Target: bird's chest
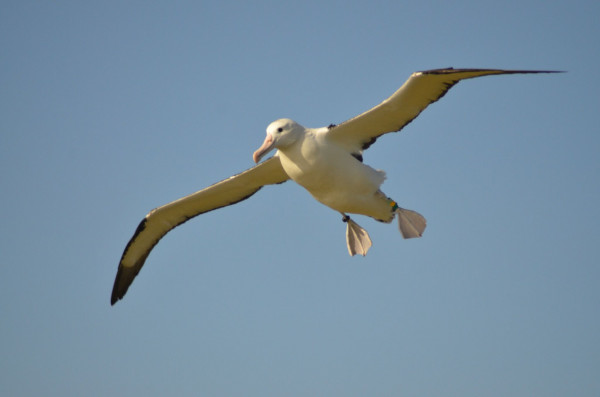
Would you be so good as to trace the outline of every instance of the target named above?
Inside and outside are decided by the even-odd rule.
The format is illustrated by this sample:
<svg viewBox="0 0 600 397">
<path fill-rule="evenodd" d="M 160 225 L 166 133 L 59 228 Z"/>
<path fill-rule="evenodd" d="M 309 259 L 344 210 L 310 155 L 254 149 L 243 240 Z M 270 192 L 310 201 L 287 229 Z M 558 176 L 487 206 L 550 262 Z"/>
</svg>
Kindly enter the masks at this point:
<svg viewBox="0 0 600 397">
<path fill-rule="evenodd" d="M 371 168 L 361 163 L 340 147 L 333 145 L 329 145 L 313 140 L 305 140 L 302 144 L 280 151 L 280 157 L 282 166 L 291 179 L 306 189 L 318 199 L 322 199 L 329 195 L 366 189 L 372 192 L 375 184 L 371 179 Z"/>
<path fill-rule="evenodd" d="M 280 151 L 280 157 L 282 166 L 292 180 L 309 190 L 321 189 L 331 184 L 331 180 L 335 177 L 335 167 L 327 157 L 327 149 L 322 147 L 312 140 L 306 140 L 301 144 Z"/>
</svg>

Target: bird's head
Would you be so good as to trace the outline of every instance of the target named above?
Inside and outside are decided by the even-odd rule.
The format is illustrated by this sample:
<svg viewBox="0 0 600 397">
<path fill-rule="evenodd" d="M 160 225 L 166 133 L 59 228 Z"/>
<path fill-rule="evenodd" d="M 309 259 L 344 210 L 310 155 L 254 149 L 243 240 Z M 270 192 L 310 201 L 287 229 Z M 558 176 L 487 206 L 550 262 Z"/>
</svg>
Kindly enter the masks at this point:
<svg viewBox="0 0 600 397">
<path fill-rule="evenodd" d="M 280 119 L 273 122 L 267 127 L 265 140 L 259 149 L 254 152 L 253 157 L 254 162 L 257 163 L 268 153 L 274 148 L 283 149 L 291 145 L 297 141 L 304 132 L 304 127 L 292 120 L 288 119 Z"/>
</svg>

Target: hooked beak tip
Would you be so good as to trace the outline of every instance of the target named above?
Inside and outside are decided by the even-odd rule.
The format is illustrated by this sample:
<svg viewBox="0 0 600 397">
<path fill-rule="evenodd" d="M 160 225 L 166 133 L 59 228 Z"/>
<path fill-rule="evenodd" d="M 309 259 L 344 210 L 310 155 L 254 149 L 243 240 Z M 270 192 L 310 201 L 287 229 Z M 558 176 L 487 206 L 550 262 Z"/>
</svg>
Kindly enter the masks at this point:
<svg viewBox="0 0 600 397">
<path fill-rule="evenodd" d="M 273 149 L 274 145 L 274 141 L 272 137 L 268 134 L 260 148 L 256 150 L 253 154 L 253 162 L 258 163 L 264 155 L 266 155 L 269 151 Z"/>
</svg>

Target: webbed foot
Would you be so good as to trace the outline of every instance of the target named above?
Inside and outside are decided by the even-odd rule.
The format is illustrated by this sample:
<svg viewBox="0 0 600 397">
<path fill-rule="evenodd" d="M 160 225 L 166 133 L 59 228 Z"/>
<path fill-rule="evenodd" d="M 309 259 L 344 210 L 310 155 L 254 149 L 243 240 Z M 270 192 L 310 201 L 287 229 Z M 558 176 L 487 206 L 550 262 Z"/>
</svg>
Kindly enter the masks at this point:
<svg viewBox="0 0 600 397">
<path fill-rule="evenodd" d="M 426 227 L 426 220 L 423 216 L 418 213 L 414 211 L 401 208 L 397 208 L 396 212 L 398 219 L 399 228 L 402 235 L 405 239 L 421 237 Z"/>
<path fill-rule="evenodd" d="M 367 231 L 360 226 L 355 222 L 346 214 L 342 214 L 343 218 L 342 217 L 343 222 L 347 223 L 346 238 L 348 250 L 351 256 L 358 254 L 365 256 L 372 245 L 372 243 Z"/>
</svg>

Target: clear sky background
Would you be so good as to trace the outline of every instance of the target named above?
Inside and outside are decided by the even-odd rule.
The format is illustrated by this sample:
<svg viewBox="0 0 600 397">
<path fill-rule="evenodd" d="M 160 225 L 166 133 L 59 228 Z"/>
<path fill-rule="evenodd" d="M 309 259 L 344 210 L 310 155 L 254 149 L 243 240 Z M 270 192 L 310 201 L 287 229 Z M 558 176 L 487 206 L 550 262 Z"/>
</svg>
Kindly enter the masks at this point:
<svg viewBox="0 0 600 397">
<path fill-rule="evenodd" d="M 599 123 L 600 3 L 596 1 L 395 1 L 43 2 L 3 1 L 0 6 L 0 333 L 0 396 L 82 396 L 131 395 L 150 396 L 600 396 Z M 400 133 L 388 135 L 366 152 L 365 162 L 388 173 L 383 190 L 403 207 L 420 211 L 429 221 L 423 239 L 403 241 L 396 227 L 358 216 L 353 218 L 370 232 L 374 244 L 367 257 L 349 257 L 345 244 L 345 227 L 338 214 L 318 203 L 293 182 L 265 188 L 246 202 L 201 216 L 172 231 L 157 246 L 123 301 L 111 308 L 109 298 L 120 255 L 140 220 L 150 210 L 252 166 L 251 153 L 262 143 L 266 126 L 274 119 L 287 116 L 311 128 L 341 122 L 385 100 L 414 71 L 451 66 L 567 70 L 565 74 L 489 77 L 460 83 Z"/>
</svg>

